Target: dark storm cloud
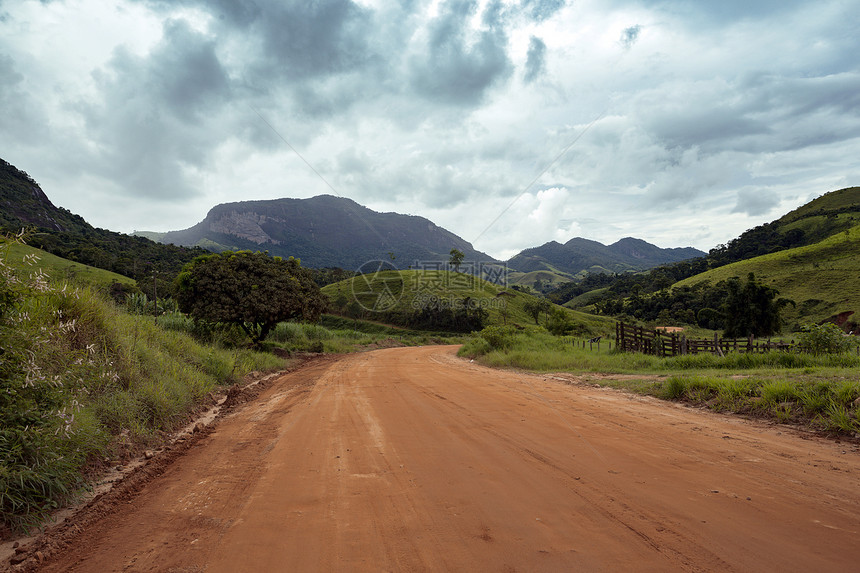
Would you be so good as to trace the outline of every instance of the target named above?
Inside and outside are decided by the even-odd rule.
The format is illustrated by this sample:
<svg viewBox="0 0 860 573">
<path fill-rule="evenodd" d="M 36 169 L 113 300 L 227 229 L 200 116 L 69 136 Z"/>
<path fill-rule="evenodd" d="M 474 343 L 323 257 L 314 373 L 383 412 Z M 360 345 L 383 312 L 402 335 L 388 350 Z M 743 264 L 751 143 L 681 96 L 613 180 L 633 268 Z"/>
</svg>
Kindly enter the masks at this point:
<svg viewBox="0 0 860 573">
<path fill-rule="evenodd" d="M 162 40 L 145 59 L 118 48 L 106 68 L 95 73 L 94 78 L 103 96 L 100 102 L 81 101 L 74 106 L 85 118 L 89 137 L 97 144 L 92 167 L 118 183 L 122 194 L 143 194 L 150 197 L 177 197 L 197 193 L 183 179 L 183 167 L 200 167 L 206 164 L 210 149 L 218 143 L 217 116 L 230 91 L 228 78 L 215 53 L 213 41 L 190 28 L 184 21 L 167 21 L 164 26 Z"/>
<path fill-rule="evenodd" d="M 546 48 L 546 44 L 539 38 L 532 36 L 530 40 L 529 48 L 527 54 L 527 60 L 525 66 L 524 82 L 528 84 L 534 81 L 543 74 L 545 68 Z"/>
<path fill-rule="evenodd" d="M 374 31 L 371 12 L 348 0 L 322 0 L 314 2 L 266 0 L 253 1 L 245 0 L 170 0 L 148 0 L 145 4 L 168 13 L 178 5 L 192 6 L 205 11 L 216 19 L 215 27 L 221 35 L 241 34 L 243 47 L 247 52 L 240 55 L 247 57 L 245 74 L 264 85 L 284 79 L 291 81 L 311 77 L 319 77 L 363 67 L 374 57 L 367 44 Z"/>
<path fill-rule="evenodd" d="M 262 64 L 264 73 L 272 72 L 288 80 L 299 78 L 321 76 L 353 70 L 364 67 L 372 57 L 366 42 L 370 34 L 370 14 L 348 0 L 327 0 L 329 1 L 283 4 L 276 2 L 266 7 L 265 16 L 257 21 L 254 31 L 259 31 L 263 42 Z"/>
<path fill-rule="evenodd" d="M 155 10 L 166 13 L 171 13 L 176 7 L 191 6 L 205 10 L 224 24 L 230 27 L 237 27 L 244 28 L 261 16 L 262 11 L 258 3 L 254 0 L 132 0 L 145 5 Z"/>
<path fill-rule="evenodd" d="M 312 118 L 325 118 L 344 113 L 361 98 L 373 98 L 385 83 L 392 67 L 388 60 L 403 53 L 404 36 L 390 33 L 380 39 L 380 23 L 374 19 L 377 14 L 348 0 L 325 0 L 313 2 L 285 2 L 273 0 L 247 1 L 220 0 L 213 2 L 202 0 L 178 0 L 181 4 L 205 11 L 214 18 L 208 25 L 229 56 L 232 66 L 231 71 L 250 97 L 275 98 L 288 102 L 295 114 Z M 177 1 L 146 1 L 146 5 L 169 14 L 175 9 Z M 393 8 L 385 15 L 396 14 L 398 10 Z"/>
<path fill-rule="evenodd" d="M 217 105 L 228 98 L 230 90 L 227 75 L 215 52 L 215 42 L 202 37 L 182 21 L 168 21 L 164 28 L 164 35 L 161 46 L 152 54 L 148 67 L 145 71 L 150 87 L 156 90 L 154 97 L 161 100 L 176 116 L 184 119 L 199 118 L 199 114 L 212 105 Z"/>
<path fill-rule="evenodd" d="M 471 31 L 469 21 L 477 12 L 477 2 L 467 0 L 447 2 L 440 6 L 440 13 L 429 26 L 429 36 L 426 51 L 412 58 L 411 85 L 415 91 L 426 98 L 438 102 L 459 105 L 475 105 L 482 101 L 490 87 L 509 76 L 512 68 L 506 49 L 508 41 L 505 31 L 501 24 L 502 16 L 494 3 L 483 16 L 483 20 L 488 29 L 477 31 Z"/>
</svg>

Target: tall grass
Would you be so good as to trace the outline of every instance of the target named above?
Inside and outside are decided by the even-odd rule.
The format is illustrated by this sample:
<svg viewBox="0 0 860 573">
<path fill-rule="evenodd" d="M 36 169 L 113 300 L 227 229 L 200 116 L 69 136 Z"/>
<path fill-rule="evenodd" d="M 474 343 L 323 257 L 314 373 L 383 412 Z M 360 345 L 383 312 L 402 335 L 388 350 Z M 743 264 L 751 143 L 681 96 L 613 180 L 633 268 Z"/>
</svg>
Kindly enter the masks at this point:
<svg viewBox="0 0 860 573">
<path fill-rule="evenodd" d="M 160 432 L 175 429 L 219 385 L 232 383 L 251 370 L 275 369 L 284 363 L 274 356 L 238 349 L 231 350 L 200 344 L 187 334 L 160 328 L 151 318 L 129 315 L 96 290 L 50 283 L 37 267 L 25 273 L 8 265 L 0 243 L 0 523 L 23 529 L 40 522 L 52 509 L 72 496 L 83 484 L 82 469 L 94 460 L 121 458 L 157 440 Z"/>
<path fill-rule="evenodd" d="M 609 380 L 597 382 L 673 400 L 681 400 L 718 410 L 772 418 L 779 421 L 803 423 L 825 431 L 853 434 L 860 433 L 860 357 L 849 353 L 820 355 L 776 352 L 760 354 L 730 353 L 723 357 L 711 354 L 688 355 L 665 359 L 647 355 L 610 350 L 605 342 L 600 350 L 583 348 L 538 328 L 509 331 L 504 344 L 496 343 L 496 337 L 473 336 L 460 350 L 460 355 L 474 358 L 489 366 L 526 369 L 539 372 L 566 371 L 642 374 L 644 379 L 619 381 Z"/>
</svg>

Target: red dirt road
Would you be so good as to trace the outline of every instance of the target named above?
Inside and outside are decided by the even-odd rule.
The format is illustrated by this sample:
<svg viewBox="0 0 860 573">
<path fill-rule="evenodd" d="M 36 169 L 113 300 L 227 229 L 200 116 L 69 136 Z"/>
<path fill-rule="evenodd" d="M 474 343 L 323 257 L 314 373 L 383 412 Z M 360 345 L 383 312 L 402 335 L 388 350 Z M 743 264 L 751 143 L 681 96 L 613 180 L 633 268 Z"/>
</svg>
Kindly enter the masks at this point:
<svg viewBox="0 0 860 573">
<path fill-rule="evenodd" d="M 483 368 L 454 357 L 454 346 L 378 350 L 307 367 L 281 377 L 255 400 L 234 411 L 122 507 L 87 528 L 43 566 L 43 571 L 167 571 L 171 572 L 364 571 L 847 571 L 860 567 L 860 456 L 855 445 L 805 436 L 794 431 L 584 385 L 569 385 L 551 378 Z"/>
</svg>

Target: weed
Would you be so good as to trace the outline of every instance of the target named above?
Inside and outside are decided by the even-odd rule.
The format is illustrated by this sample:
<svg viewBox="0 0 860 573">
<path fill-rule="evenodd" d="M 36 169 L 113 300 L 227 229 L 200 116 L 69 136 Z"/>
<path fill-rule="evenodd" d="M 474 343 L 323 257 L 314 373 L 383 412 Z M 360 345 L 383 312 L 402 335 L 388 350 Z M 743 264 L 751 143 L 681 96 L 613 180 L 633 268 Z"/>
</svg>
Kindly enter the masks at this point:
<svg viewBox="0 0 860 573">
<path fill-rule="evenodd" d="M 686 393 L 687 389 L 687 385 L 684 379 L 678 376 L 670 376 L 667 380 L 659 395 L 661 397 L 667 399 L 674 400 L 682 398 Z"/>
<path fill-rule="evenodd" d="M 779 404 L 793 402 L 799 398 L 798 391 L 795 385 L 785 380 L 775 380 L 766 382 L 759 387 L 759 390 L 763 405 L 768 406 L 775 406 Z"/>
<path fill-rule="evenodd" d="M 19 272 L 6 263 L 8 242 L 0 241 L 0 522 L 24 530 L 36 524 L 83 485 L 80 470 L 87 460 L 113 456 L 120 444 L 133 449 L 151 441 L 159 430 L 172 430 L 209 391 L 249 371 L 276 368 L 283 362 L 273 356 L 200 345 L 184 332 L 159 328 L 150 317 L 128 315 L 98 290 L 51 283 L 42 271 Z M 189 324 L 176 316 L 166 317 L 168 325 Z"/>
</svg>

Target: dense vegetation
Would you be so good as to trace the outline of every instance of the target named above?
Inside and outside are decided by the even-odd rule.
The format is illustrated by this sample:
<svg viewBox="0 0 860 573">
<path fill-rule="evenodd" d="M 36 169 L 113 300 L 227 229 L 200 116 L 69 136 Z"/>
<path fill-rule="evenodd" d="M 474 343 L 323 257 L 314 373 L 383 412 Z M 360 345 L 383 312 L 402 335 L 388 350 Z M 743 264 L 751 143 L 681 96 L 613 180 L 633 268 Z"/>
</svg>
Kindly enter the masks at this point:
<svg viewBox="0 0 860 573">
<path fill-rule="evenodd" d="M 283 362 L 271 355 L 201 345 L 186 334 L 156 327 L 152 319 L 124 313 L 100 290 L 52 280 L 32 252 L 22 261 L 11 261 L 11 240 L 0 240 L 0 525 L 24 528 L 40 521 L 52 509 L 75 494 L 83 482 L 82 469 L 107 460 L 119 460 L 158 440 L 161 432 L 170 431 L 186 420 L 190 411 L 219 385 L 232 383 L 249 371 L 276 367 Z"/>
<path fill-rule="evenodd" d="M 392 324 L 414 329 L 447 330 L 451 332 L 472 332 L 488 325 L 526 325 L 536 322 L 528 303 L 539 302 L 533 295 L 489 282 L 469 274 L 442 270 L 411 270 L 407 271 L 384 271 L 362 275 L 323 287 L 322 292 L 329 297 L 332 307 L 337 313 L 350 318 L 359 318 Z M 544 320 L 554 321 L 556 330 L 560 332 L 596 335 L 610 332 L 614 327 L 614 321 L 558 307 L 548 316 L 544 315 Z"/>
<path fill-rule="evenodd" d="M 274 258 L 265 253 L 245 251 L 235 252 L 226 251 L 199 257 L 184 267 L 176 280 L 176 299 L 179 309 L 198 321 L 216 324 L 234 325 L 242 329 L 258 348 L 278 323 L 290 320 L 303 320 L 316 321 L 328 304 L 310 274 L 294 259 Z"/>
<path fill-rule="evenodd" d="M 655 322 L 664 325 L 689 324 L 712 330 L 723 330 L 726 337 L 737 338 L 768 336 L 781 332 L 783 324 L 782 313 L 786 306 L 794 305 L 793 301 L 778 297 L 779 291 L 758 281 L 753 273 L 749 273 L 745 281 L 733 276 L 713 285 L 706 281 L 664 290 L 645 296 L 635 289 L 630 297 L 606 298 L 595 303 L 595 308 L 601 313 L 614 316 L 628 317 L 645 322 Z"/>
<path fill-rule="evenodd" d="M 173 280 L 184 264 L 208 251 L 159 244 L 142 237 L 131 236 L 93 227 L 80 216 L 53 205 L 35 181 L 26 173 L 0 159 L 0 232 L 16 234 L 28 228 L 27 243 L 68 260 L 103 269 L 135 279 L 139 288 L 151 298 L 168 293 Z M 120 288 L 116 294 L 119 299 L 136 288 Z"/>
</svg>

